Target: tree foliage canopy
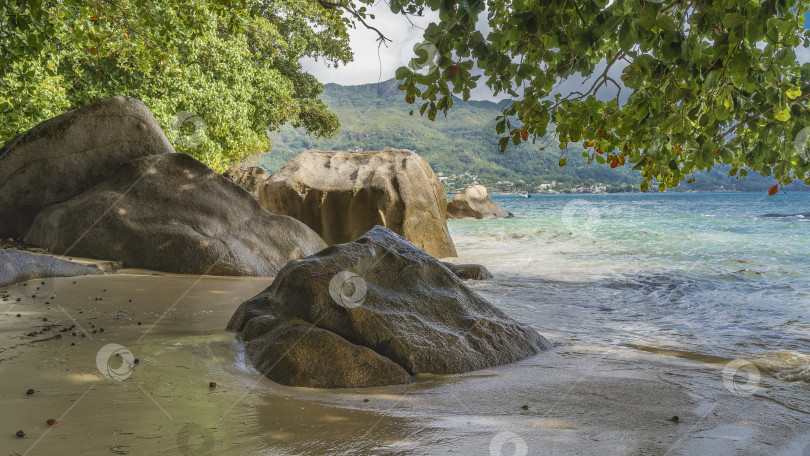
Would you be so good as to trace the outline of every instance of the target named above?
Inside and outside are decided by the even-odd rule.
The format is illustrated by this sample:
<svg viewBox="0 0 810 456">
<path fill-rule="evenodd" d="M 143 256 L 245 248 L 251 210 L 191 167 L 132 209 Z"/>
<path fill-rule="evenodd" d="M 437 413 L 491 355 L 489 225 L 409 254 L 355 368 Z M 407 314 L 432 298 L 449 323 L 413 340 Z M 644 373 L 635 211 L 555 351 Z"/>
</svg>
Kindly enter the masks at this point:
<svg viewBox="0 0 810 456">
<path fill-rule="evenodd" d="M 808 45 L 810 34 L 803 28 L 807 2 L 794 0 L 739 1 L 735 0 L 606 0 L 537 2 L 525 0 L 391 0 L 393 12 L 418 15 L 427 10 L 438 11 L 440 20 L 426 28 L 419 62 L 397 70 L 408 102 L 422 100 L 420 112 L 431 118 L 452 108 L 452 94 L 466 99 L 481 80 L 493 93 L 509 95 L 514 101 L 505 108 L 497 126 L 502 152 L 509 145 L 546 136 L 553 127 L 562 149 L 569 143 L 583 141 L 588 159 L 615 167 L 630 163 L 643 174 L 642 190 L 656 183 L 660 189 L 676 186 L 696 170 L 707 170 L 718 164 L 726 165 L 730 175 L 744 177 L 750 168 L 785 184 L 798 179 L 810 184 L 810 119 L 807 102 L 810 95 L 810 65 L 797 62 L 795 47 Z M 570 93 L 554 93 L 557 83 L 576 74 L 589 78 L 581 90 Z"/>
<path fill-rule="evenodd" d="M 235 1 L 225 0 L 10 0 L 0 5 L 0 144 L 45 119 L 105 97 L 122 94 L 144 100 L 179 151 L 188 152 L 218 170 L 251 154 L 269 150 L 270 144 L 265 132 L 286 123 L 302 126 L 318 136 L 336 133 L 339 122 L 318 97 L 323 88 L 315 78 L 301 69 L 300 60 L 307 55 L 322 58 L 335 64 L 351 60 L 346 24 L 340 16 L 306 0 Z M 178 112 L 181 121 L 192 114 L 203 122 L 178 126 Z M 194 127 L 205 130 L 194 134 Z"/>
</svg>

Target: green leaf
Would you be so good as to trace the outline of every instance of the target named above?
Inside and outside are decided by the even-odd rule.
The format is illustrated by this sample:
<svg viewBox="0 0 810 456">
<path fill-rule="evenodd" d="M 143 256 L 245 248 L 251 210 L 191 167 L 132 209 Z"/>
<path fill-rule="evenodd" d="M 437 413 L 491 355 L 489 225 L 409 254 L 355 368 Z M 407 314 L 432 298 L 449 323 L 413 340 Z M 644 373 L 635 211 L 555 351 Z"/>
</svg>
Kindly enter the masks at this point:
<svg viewBox="0 0 810 456">
<path fill-rule="evenodd" d="M 408 78 L 412 73 L 408 67 L 403 66 L 398 68 L 395 73 L 395 78 L 398 80 L 404 80 Z"/>
<path fill-rule="evenodd" d="M 508 145 L 509 139 L 509 137 L 503 137 L 499 139 L 498 143 L 500 150 L 501 153 L 504 153 Z"/>
<path fill-rule="evenodd" d="M 741 14 L 737 13 L 728 13 L 723 16 L 722 22 L 724 26 L 728 29 L 733 29 L 742 24 L 745 20 Z"/>
</svg>

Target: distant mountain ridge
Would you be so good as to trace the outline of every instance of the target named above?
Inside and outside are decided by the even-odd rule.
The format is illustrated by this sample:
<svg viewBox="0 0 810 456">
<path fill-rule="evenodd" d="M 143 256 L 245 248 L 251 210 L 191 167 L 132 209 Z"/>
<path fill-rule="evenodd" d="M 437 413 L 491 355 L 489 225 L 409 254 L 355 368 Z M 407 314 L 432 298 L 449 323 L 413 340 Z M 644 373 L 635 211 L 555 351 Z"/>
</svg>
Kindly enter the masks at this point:
<svg viewBox="0 0 810 456">
<path fill-rule="evenodd" d="M 308 136 L 304 130 L 286 126 L 270 135 L 273 151 L 259 157 L 255 162 L 273 172 L 305 149 L 334 150 L 377 150 L 389 147 L 414 150 L 427 161 L 436 172 L 448 175 L 469 173 L 478 176 L 477 180 L 486 185 L 500 181 L 525 181 L 527 186 L 555 181 L 569 185 L 591 185 L 600 183 L 617 188 L 636 189 L 641 179 L 639 173 L 628 166 L 611 169 L 608 165 L 587 164 L 580 146 L 574 144 L 561 152 L 555 142 L 547 139 L 543 144 L 524 143 L 519 146 L 511 146 L 503 155 L 499 151 L 494 124 L 505 102 L 454 100 L 454 106 L 446 117 L 441 114 L 432 122 L 418 114 L 419 104 L 407 105 L 394 79 L 385 82 L 350 86 L 326 83 L 322 98 L 341 121 L 341 132 L 328 140 Z M 682 183 L 678 190 L 716 190 L 765 191 L 774 181 L 754 174 L 744 181 L 729 178 L 719 168 L 710 173 L 697 173 L 693 184 Z M 568 158 L 566 167 L 557 164 L 562 157 Z M 413 117 L 408 113 L 415 109 Z"/>
</svg>

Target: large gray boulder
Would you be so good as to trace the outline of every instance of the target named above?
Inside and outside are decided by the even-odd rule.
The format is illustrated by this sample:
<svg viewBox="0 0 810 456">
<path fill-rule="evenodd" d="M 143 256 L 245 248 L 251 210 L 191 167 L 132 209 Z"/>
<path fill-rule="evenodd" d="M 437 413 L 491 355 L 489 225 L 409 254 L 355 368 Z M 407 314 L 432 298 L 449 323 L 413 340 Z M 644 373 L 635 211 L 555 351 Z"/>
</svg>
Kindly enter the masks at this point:
<svg viewBox="0 0 810 456">
<path fill-rule="evenodd" d="M 103 273 L 99 268 L 80 264 L 39 254 L 33 254 L 21 251 L 0 249 L 0 287 L 32 279 L 55 277 L 70 277 L 86 275 L 99 275 Z"/>
<path fill-rule="evenodd" d="M 485 187 L 480 185 L 475 185 L 466 189 L 451 199 L 447 205 L 447 218 L 452 219 L 472 218 L 479 219 L 491 219 L 513 217 L 512 213 L 504 209 L 495 203 L 489 195 Z"/>
<path fill-rule="evenodd" d="M 84 108 L 71 111 L 43 122 L 6 143 L 0 151 L 0 237 L 23 237 L 37 213 L 48 205 L 66 200 L 83 192 L 116 172 L 122 164 L 139 157 L 175 152 L 173 148 L 148 109 L 141 101 L 122 95 L 101 100 Z"/>
<path fill-rule="evenodd" d="M 303 222 L 319 234 L 329 245 L 353 241 L 376 225 L 384 226 L 399 234 L 418 247 L 438 258 L 456 256 L 456 251 L 446 225 L 446 194 L 438 178 L 427 163 L 413 151 L 386 149 L 381 151 L 357 152 L 335 151 L 305 151 L 267 178 L 264 184 L 253 193 L 261 205 L 272 213 L 289 215 Z"/>
<path fill-rule="evenodd" d="M 67 252 L 71 255 L 122 261 L 124 266 L 191 274 L 240 275 L 273 276 L 289 261 L 310 255 L 326 247 L 318 235 L 301 223 L 289 217 L 271 214 L 265 210 L 241 187 L 186 154 L 165 154 L 137 159 L 127 164 L 107 180 L 87 191 L 64 202 L 50 206 L 38 214 L 25 238 L 26 243 L 40 246 L 57 253 Z"/>
<path fill-rule="evenodd" d="M 493 278 L 493 276 L 487 268 L 482 265 L 476 264 L 456 264 L 448 262 L 443 262 L 443 264 L 457 276 L 463 280 L 487 280 Z"/>
<path fill-rule="evenodd" d="M 227 328 L 240 333 L 250 362 L 268 378 L 287 385 L 321 387 L 354 387 L 402 383 L 410 380 L 398 367 L 411 375 L 423 373 L 444 374 L 461 373 L 514 362 L 536 354 L 551 347 L 550 343 L 531 328 L 515 321 L 471 290 L 442 263 L 389 230 L 378 226 L 356 241 L 332 246 L 308 258 L 291 262 L 282 269 L 269 288 L 239 306 Z"/>
</svg>

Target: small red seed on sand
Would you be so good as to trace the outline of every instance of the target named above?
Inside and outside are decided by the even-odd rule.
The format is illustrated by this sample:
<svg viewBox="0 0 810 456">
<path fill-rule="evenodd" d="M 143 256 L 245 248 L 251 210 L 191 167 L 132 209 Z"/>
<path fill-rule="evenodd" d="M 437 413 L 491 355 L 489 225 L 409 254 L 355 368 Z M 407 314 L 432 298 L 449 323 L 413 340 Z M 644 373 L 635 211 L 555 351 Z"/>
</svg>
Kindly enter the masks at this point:
<svg viewBox="0 0 810 456">
<path fill-rule="evenodd" d="M 58 420 L 54 419 L 48 419 L 47 422 L 47 424 L 52 426 L 56 424 L 58 424 Z"/>
<path fill-rule="evenodd" d="M 21 438 L 26 436 L 26 432 L 24 430 L 20 430 L 16 432 L 16 436 Z"/>
<path fill-rule="evenodd" d="M 211 388 L 215 388 L 217 386 L 216 382 L 209 382 L 209 387 Z"/>
<path fill-rule="evenodd" d="M 35 390 L 33 389 L 29 389 L 26 391 L 26 395 L 30 396 L 35 394 Z"/>
</svg>

